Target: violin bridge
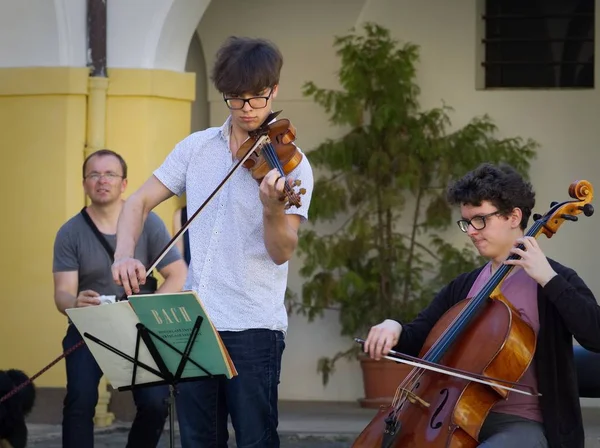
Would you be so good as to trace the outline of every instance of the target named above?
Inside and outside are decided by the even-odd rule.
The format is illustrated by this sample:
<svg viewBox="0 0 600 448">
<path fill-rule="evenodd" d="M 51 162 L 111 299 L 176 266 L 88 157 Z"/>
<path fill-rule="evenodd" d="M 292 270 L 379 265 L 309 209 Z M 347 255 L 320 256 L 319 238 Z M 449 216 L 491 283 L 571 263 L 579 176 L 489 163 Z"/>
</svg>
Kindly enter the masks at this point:
<svg viewBox="0 0 600 448">
<path fill-rule="evenodd" d="M 406 397 L 410 403 L 414 404 L 418 404 L 426 408 L 430 408 L 430 403 L 427 402 L 415 394 L 411 391 L 406 389 L 402 389 L 402 390 L 406 395 Z"/>
</svg>

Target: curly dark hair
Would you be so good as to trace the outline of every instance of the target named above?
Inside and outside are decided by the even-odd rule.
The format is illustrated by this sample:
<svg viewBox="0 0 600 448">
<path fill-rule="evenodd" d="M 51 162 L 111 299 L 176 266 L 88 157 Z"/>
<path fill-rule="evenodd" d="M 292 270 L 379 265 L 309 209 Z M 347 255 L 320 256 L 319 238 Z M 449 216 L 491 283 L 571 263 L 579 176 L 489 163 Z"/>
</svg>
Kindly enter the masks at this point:
<svg viewBox="0 0 600 448">
<path fill-rule="evenodd" d="M 240 95 L 246 93 L 258 94 L 266 88 L 273 87 L 279 83 L 280 72 L 283 64 L 282 54 L 274 44 L 264 39 L 230 36 L 217 52 L 215 64 L 212 71 L 211 78 L 216 89 L 221 93 Z"/>
<path fill-rule="evenodd" d="M 449 185 L 447 192 L 447 201 L 453 205 L 466 205 L 479 206 L 484 200 L 492 203 L 502 215 L 507 216 L 516 208 L 522 209 L 522 217 L 520 225 L 522 229 L 526 228 L 535 203 L 535 195 L 531 183 L 527 182 L 512 166 L 503 163 L 496 165 L 489 163 L 483 163 L 474 170 Z"/>
</svg>

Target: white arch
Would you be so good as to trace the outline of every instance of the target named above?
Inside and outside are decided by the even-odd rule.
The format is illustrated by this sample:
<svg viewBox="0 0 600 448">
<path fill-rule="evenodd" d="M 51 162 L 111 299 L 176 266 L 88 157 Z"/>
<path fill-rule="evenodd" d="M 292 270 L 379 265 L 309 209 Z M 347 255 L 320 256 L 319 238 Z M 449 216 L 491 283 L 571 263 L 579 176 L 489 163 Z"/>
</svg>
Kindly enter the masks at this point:
<svg viewBox="0 0 600 448">
<path fill-rule="evenodd" d="M 184 71 L 187 52 L 192 35 L 211 0 L 121 0 L 108 3 L 108 47 L 107 51 L 108 67 L 159 69 L 164 69 L 178 71 Z"/>
<path fill-rule="evenodd" d="M 178 0 L 173 4 L 163 25 L 157 47 L 154 66 L 158 68 L 168 69 L 180 71 L 184 71 L 189 46 L 194 33 L 199 23 L 211 0 Z"/>
<path fill-rule="evenodd" d="M 86 0 L 34 0 L 25 2 L 21 0 L 3 0 L 0 5 L 0 42 L 5 44 L 0 46 L 0 67 L 62 66 L 84 67 L 86 63 Z"/>
</svg>

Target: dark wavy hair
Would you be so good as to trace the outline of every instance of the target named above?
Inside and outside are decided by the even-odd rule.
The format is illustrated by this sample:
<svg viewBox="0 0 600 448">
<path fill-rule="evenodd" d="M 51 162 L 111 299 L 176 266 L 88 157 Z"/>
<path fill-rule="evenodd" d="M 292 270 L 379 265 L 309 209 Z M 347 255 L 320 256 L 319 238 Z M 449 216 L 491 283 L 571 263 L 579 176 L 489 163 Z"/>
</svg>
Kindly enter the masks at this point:
<svg viewBox="0 0 600 448">
<path fill-rule="evenodd" d="M 522 210 L 522 217 L 520 225 L 522 229 L 526 228 L 535 203 L 535 193 L 530 183 L 523 178 L 512 166 L 503 163 L 496 165 L 489 163 L 483 163 L 474 170 L 449 185 L 447 192 L 447 201 L 453 205 L 466 205 L 479 206 L 484 201 L 488 201 L 494 205 L 502 215 L 507 216 L 517 207 Z"/>
<path fill-rule="evenodd" d="M 211 78 L 216 89 L 221 93 L 240 95 L 246 93 L 258 94 L 266 88 L 273 87 L 279 83 L 280 74 L 283 63 L 283 56 L 277 47 L 270 41 L 263 39 L 230 36 L 217 52 L 215 64 L 212 71 Z"/>
</svg>

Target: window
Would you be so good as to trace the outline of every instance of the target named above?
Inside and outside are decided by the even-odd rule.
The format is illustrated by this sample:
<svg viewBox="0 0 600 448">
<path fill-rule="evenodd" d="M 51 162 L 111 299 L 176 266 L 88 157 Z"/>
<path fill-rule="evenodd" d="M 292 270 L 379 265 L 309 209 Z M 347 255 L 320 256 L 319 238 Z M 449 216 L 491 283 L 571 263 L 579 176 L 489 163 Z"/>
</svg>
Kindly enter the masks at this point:
<svg viewBox="0 0 600 448">
<path fill-rule="evenodd" d="M 482 64 L 486 88 L 594 88 L 594 64 L 595 0 L 485 0 L 485 10 L 482 16 L 484 30 L 482 42 L 484 58 Z"/>
</svg>

